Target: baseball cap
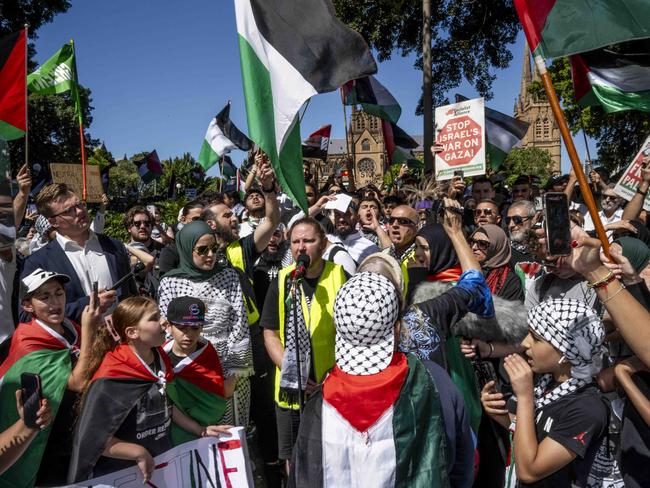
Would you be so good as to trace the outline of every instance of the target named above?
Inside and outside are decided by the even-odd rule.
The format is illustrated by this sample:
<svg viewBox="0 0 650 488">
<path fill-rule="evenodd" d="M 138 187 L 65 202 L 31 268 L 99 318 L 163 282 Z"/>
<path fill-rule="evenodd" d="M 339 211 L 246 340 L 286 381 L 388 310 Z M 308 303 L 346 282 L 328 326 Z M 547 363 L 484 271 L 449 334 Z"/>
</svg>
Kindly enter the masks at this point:
<svg viewBox="0 0 650 488">
<path fill-rule="evenodd" d="M 387 277 L 371 272 L 362 272 L 356 274 L 342 286 L 337 295 L 334 306 L 334 322 L 336 330 L 335 351 L 336 364 L 345 373 L 362 376 L 376 374 L 384 370 L 391 362 L 394 351 L 394 326 L 399 314 L 399 300 L 395 286 Z"/>
<path fill-rule="evenodd" d="M 41 286 L 48 281 L 52 279 L 57 279 L 63 284 L 70 282 L 70 277 L 66 275 L 44 270 L 41 268 L 36 268 L 33 272 L 26 276 L 21 280 L 20 293 L 20 300 L 26 298 L 37 290 Z"/>
<path fill-rule="evenodd" d="M 197 298 L 184 296 L 172 299 L 168 307 L 167 314 L 167 319 L 171 324 L 175 325 L 199 327 L 206 324 L 205 315 L 206 308 L 203 301 Z"/>
</svg>

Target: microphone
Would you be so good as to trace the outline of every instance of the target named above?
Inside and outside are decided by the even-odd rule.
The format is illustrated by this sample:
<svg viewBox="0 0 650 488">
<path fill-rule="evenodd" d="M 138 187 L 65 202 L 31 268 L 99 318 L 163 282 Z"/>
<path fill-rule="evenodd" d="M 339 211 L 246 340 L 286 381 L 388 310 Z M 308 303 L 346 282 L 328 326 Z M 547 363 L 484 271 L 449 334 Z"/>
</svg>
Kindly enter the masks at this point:
<svg viewBox="0 0 650 488">
<path fill-rule="evenodd" d="M 296 281 L 304 277 L 310 265 L 310 258 L 306 253 L 302 253 L 297 256 L 296 262 L 296 266 L 292 274 L 292 280 Z"/>
<path fill-rule="evenodd" d="M 116 290 L 122 286 L 126 281 L 132 278 L 137 274 L 144 270 L 146 266 L 141 262 L 137 262 L 133 269 L 133 270 L 126 275 L 121 278 L 107 290 L 110 291 Z"/>
</svg>

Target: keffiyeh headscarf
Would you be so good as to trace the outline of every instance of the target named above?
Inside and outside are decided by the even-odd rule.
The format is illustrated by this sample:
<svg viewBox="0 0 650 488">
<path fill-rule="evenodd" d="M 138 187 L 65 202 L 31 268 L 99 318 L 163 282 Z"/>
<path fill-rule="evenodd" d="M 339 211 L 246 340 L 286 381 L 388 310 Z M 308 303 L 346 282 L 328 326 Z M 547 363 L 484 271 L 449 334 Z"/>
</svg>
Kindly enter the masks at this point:
<svg viewBox="0 0 650 488">
<path fill-rule="evenodd" d="M 602 360 L 604 332 L 601 320 L 595 311 L 583 302 L 575 299 L 557 298 L 547 300 L 530 310 L 528 314 L 528 326 L 537 334 L 542 337 L 562 353 L 572 366 L 571 373 L 572 377 L 583 380 L 590 380 L 602 368 Z"/>
</svg>

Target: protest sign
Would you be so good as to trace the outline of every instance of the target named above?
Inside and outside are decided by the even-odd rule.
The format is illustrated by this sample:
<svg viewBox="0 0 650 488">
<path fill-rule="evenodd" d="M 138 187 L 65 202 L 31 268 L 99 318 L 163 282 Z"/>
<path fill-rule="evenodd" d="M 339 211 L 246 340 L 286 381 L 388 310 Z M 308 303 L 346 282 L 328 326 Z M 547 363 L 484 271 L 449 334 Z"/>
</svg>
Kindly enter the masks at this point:
<svg viewBox="0 0 650 488">
<path fill-rule="evenodd" d="M 435 116 L 437 131 L 436 144 L 442 146 L 442 151 L 437 153 L 435 158 L 436 180 L 447 180 L 453 178 L 455 171 L 463 171 L 463 176 L 472 176 L 485 174 L 485 111 L 483 97 L 435 108 Z"/>
<path fill-rule="evenodd" d="M 154 458 L 156 468 L 151 479 L 146 486 L 154 486 L 158 488 L 171 488 L 197 486 L 212 487 L 253 488 L 254 485 L 246 440 L 246 434 L 243 426 L 230 429 L 231 436 L 208 437 L 182 444 Z M 142 488 L 143 478 L 138 466 L 134 466 L 113 473 L 65 487 L 107 488 Z"/>
<path fill-rule="evenodd" d="M 645 157 L 650 156 L 650 136 L 648 136 L 637 154 L 623 174 L 621 178 L 616 185 L 613 191 L 626 200 L 631 200 L 642 180 L 641 173 L 641 166 Z M 645 197 L 645 199 L 643 208 L 647 211 L 650 211 L 650 195 Z"/>
<path fill-rule="evenodd" d="M 83 191 L 82 166 L 79 164 L 50 163 L 50 169 L 53 183 L 64 183 L 75 192 L 80 198 Z M 87 193 L 87 201 L 91 203 L 100 203 L 102 200 L 101 196 L 104 192 L 99 166 L 95 165 L 86 165 L 86 171 Z"/>
</svg>

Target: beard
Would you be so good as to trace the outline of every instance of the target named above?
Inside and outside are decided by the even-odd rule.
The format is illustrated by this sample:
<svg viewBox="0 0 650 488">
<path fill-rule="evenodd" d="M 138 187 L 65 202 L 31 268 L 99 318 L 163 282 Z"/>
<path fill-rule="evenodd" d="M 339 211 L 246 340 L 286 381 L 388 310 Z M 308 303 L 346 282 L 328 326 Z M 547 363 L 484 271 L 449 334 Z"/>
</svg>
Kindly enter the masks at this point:
<svg viewBox="0 0 650 488">
<path fill-rule="evenodd" d="M 517 242 L 523 244 L 527 241 L 528 232 L 524 230 L 519 230 L 521 231 L 511 231 L 510 234 L 510 239 L 515 242 Z"/>
</svg>

